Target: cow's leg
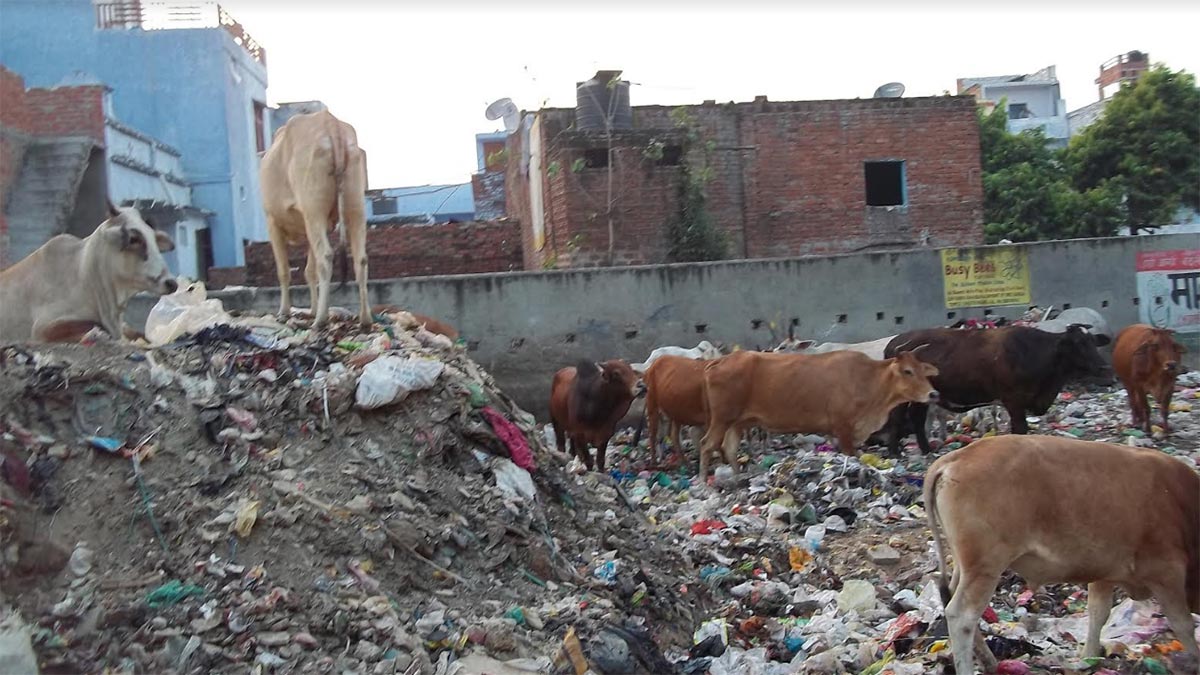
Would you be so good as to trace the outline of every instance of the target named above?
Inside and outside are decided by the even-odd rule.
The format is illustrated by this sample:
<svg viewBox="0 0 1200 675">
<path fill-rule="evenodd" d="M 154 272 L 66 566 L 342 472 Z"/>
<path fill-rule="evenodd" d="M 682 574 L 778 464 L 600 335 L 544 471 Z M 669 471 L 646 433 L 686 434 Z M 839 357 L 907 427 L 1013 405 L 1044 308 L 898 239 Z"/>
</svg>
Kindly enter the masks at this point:
<svg viewBox="0 0 1200 675">
<path fill-rule="evenodd" d="M 1136 428 L 1141 428 L 1144 422 L 1143 403 L 1145 403 L 1145 396 L 1139 387 L 1130 387 L 1126 389 L 1131 413 L 1131 425 Z"/>
<path fill-rule="evenodd" d="M 722 451 L 724 460 L 736 473 L 740 473 L 740 465 L 738 461 L 738 449 L 743 430 L 731 427 L 726 433 L 722 445 Z"/>
<path fill-rule="evenodd" d="M 932 451 L 926 432 L 926 422 L 929 411 L 929 405 L 917 403 L 910 403 L 907 411 L 908 419 L 908 424 L 912 429 L 915 435 L 920 449 L 923 454 L 930 454 Z"/>
<path fill-rule="evenodd" d="M 350 251 L 354 267 L 355 277 L 360 299 L 360 325 L 365 328 L 369 328 L 373 322 L 368 303 L 368 291 L 367 287 L 368 275 L 368 259 L 365 249 L 366 232 L 364 227 L 346 225 L 346 231 L 349 241 Z M 355 203 L 361 205 L 362 201 L 360 193 Z M 347 207 L 352 200 L 346 199 Z"/>
<path fill-rule="evenodd" d="M 1087 590 L 1088 594 L 1087 609 L 1089 621 L 1088 631 L 1083 653 L 1084 658 L 1098 657 L 1103 656 L 1100 641 L 1101 630 L 1111 613 L 1114 586 L 1105 582 L 1094 582 L 1089 584 Z"/>
<path fill-rule="evenodd" d="M 693 445 L 693 449 L 698 453 L 702 446 L 702 441 L 704 433 L 704 429 L 701 427 L 696 427 L 694 426 L 689 428 L 689 432 Z M 685 455 L 681 447 L 678 451 L 678 455 L 681 466 L 684 460 Z"/>
<path fill-rule="evenodd" d="M 575 454 L 585 466 L 588 471 L 593 470 L 593 461 L 583 436 L 579 434 L 574 434 L 570 436 L 571 448 Z"/>
<path fill-rule="evenodd" d="M 1191 589 L 1186 582 L 1190 572 L 1195 572 L 1188 569 L 1185 562 L 1177 561 L 1174 565 L 1168 564 L 1164 574 L 1147 585 L 1151 594 L 1159 601 L 1163 614 L 1167 619 L 1172 630 L 1187 652 L 1194 660 L 1190 669 L 1182 672 L 1200 672 L 1200 647 L 1195 638 L 1195 627 L 1189 607 L 1188 593 Z"/>
<path fill-rule="evenodd" d="M 985 610 L 999 580 L 999 573 L 994 574 L 961 574 L 951 601 L 947 604 L 945 614 L 947 621 L 951 649 L 953 653 L 956 673 L 970 675 L 974 673 L 973 667 L 974 663 L 973 652 L 979 652 L 978 627 L 980 617 Z M 984 661 L 984 672 L 994 672 L 996 668 L 996 660 L 983 643 L 983 653 L 978 655 Z"/>
<path fill-rule="evenodd" d="M 290 295 L 290 269 L 287 251 L 287 242 L 282 230 L 275 222 L 274 218 L 268 216 L 268 228 L 269 238 L 274 258 L 280 290 L 280 303 L 279 314 L 285 320 L 290 313 L 291 306 Z"/>
<path fill-rule="evenodd" d="M 710 424 L 702 440 L 699 452 L 699 463 L 698 480 L 702 483 L 706 482 L 708 473 L 709 458 L 721 444 L 730 425 L 723 422 L 710 419 Z"/>
<path fill-rule="evenodd" d="M 556 447 L 558 451 L 563 454 L 567 454 L 566 441 L 566 434 L 557 422 L 553 422 L 554 431 L 555 435 Z"/>
<path fill-rule="evenodd" d="M 908 414 L 908 404 L 902 404 L 892 410 L 889 414 L 888 422 L 883 429 L 887 437 L 887 447 L 890 456 L 899 456 L 900 452 L 900 444 L 904 436 L 906 431 L 904 427 Z"/>
<path fill-rule="evenodd" d="M 854 430 L 852 424 L 848 423 L 835 429 L 835 434 L 838 444 L 840 452 L 848 456 L 852 456 L 856 454 L 857 444 L 855 443 Z"/>
<path fill-rule="evenodd" d="M 1170 410 L 1171 400 L 1174 388 L 1174 381 L 1170 380 L 1165 387 L 1161 388 L 1159 393 L 1154 397 L 1159 406 L 1162 418 L 1162 426 L 1164 433 L 1168 433 L 1170 429 L 1168 422 L 1168 418 Z"/>
<path fill-rule="evenodd" d="M 1024 435 L 1029 433 L 1029 428 L 1024 408 L 1022 405 L 1013 403 L 1004 403 L 1004 407 L 1010 416 L 1010 433 L 1015 434 Z"/>
<path fill-rule="evenodd" d="M 603 473 L 605 469 L 605 459 L 608 445 L 611 439 L 611 434 L 600 439 L 596 446 L 596 464 L 597 470 Z"/>
<path fill-rule="evenodd" d="M 683 450 L 681 434 L 682 428 L 681 424 L 671 419 L 671 427 L 670 431 L 671 435 L 672 452 L 675 457 L 683 458 Z"/>
<path fill-rule="evenodd" d="M 319 281 L 317 265 L 313 251 L 310 246 L 308 253 L 304 274 L 309 291 L 310 301 L 310 311 L 315 317 L 316 304 L 318 296 L 318 283 Z"/>
<path fill-rule="evenodd" d="M 329 216 L 328 212 L 322 213 L 318 210 L 309 210 L 304 213 L 306 229 L 310 250 L 316 261 L 318 284 L 318 295 L 313 303 L 314 327 L 319 327 L 324 325 L 328 317 L 329 299 L 333 252 L 328 238 Z"/>
<path fill-rule="evenodd" d="M 650 461 L 654 464 L 658 463 L 659 425 L 661 421 L 656 400 L 648 392 L 646 401 L 644 418 L 648 427 L 649 441 Z"/>
</svg>

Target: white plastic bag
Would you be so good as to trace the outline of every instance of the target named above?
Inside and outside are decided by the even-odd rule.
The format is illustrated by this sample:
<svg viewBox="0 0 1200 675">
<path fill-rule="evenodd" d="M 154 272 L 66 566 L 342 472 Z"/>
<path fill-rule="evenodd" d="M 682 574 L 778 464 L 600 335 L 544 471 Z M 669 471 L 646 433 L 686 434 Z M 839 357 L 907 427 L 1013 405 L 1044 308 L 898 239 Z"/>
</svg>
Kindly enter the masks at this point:
<svg viewBox="0 0 1200 675">
<path fill-rule="evenodd" d="M 376 408 L 401 401 L 412 391 L 427 389 L 434 384 L 444 368 L 444 364 L 439 361 L 415 358 L 402 358 L 395 356 L 385 356 L 369 363 L 364 369 L 356 390 L 356 402 L 359 407 L 365 409 Z"/>
<path fill-rule="evenodd" d="M 206 290 L 203 282 L 195 282 L 179 289 L 173 294 L 162 296 L 148 315 L 144 333 L 150 343 L 157 346 L 169 343 L 185 334 L 194 333 L 208 327 L 229 322 L 233 319 L 224 311 L 222 301 L 215 299 L 207 299 Z"/>
</svg>

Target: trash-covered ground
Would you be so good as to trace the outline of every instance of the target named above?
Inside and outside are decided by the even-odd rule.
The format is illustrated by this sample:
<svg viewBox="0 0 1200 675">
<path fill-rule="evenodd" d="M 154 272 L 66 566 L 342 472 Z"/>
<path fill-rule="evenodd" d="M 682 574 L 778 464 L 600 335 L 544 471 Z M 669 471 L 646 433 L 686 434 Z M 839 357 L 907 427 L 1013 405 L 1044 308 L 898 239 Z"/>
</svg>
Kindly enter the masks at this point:
<svg viewBox="0 0 1200 675">
<path fill-rule="evenodd" d="M 108 342 L 3 349 L 0 356 L 0 451 L 4 453 L 0 650 L 8 659 L 27 638 L 43 672 L 182 673 L 220 672 L 507 673 L 625 673 L 938 672 L 948 657 L 920 498 L 921 475 L 932 458 L 843 458 L 818 438 L 773 438 L 744 448 L 745 472 L 717 471 L 710 485 L 694 484 L 695 462 L 666 472 L 645 466 L 646 450 L 616 444 L 612 475 L 589 474 L 548 447 L 545 431 L 507 398 L 457 344 L 391 316 L 367 334 L 345 319 L 318 333 L 297 317 L 284 326 L 265 316 L 233 320 L 152 349 Z M 1104 633 L 1116 655 L 1095 664 L 1076 659 L 1086 622 L 1080 589 L 1058 585 L 1034 596 L 1009 578 L 993 602 L 991 641 L 1011 672 L 1170 672 L 1178 646 L 1150 605 L 1122 603 Z M 1147 438 L 1129 428 L 1123 393 L 1072 391 L 1036 427 L 1045 432 L 1152 445 L 1192 463 L 1200 456 L 1200 382 L 1192 374 L 1181 380 L 1171 435 Z M 988 432 L 984 414 L 956 421 L 946 443 L 953 448 Z"/>
</svg>

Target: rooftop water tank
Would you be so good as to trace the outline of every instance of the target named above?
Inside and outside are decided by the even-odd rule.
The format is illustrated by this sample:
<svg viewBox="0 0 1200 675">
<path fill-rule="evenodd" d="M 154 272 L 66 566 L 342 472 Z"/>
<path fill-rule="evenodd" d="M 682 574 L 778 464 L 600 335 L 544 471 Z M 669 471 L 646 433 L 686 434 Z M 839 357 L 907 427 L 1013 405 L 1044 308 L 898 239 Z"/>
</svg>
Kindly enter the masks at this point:
<svg viewBox="0 0 1200 675">
<path fill-rule="evenodd" d="M 621 74 L 619 70 L 598 71 L 592 79 L 582 83 L 577 83 L 576 129 L 582 131 L 604 131 L 606 127 L 605 120 L 609 120 L 612 130 L 633 129 L 632 112 L 629 95 L 630 83 L 618 79 Z"/>
</svg>

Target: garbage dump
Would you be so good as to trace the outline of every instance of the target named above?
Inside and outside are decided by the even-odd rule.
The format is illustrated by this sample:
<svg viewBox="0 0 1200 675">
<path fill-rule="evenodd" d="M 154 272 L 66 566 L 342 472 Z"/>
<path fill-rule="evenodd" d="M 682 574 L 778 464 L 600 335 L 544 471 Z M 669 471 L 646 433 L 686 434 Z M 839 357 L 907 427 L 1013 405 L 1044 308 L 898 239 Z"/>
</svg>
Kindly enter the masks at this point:
<svg viewBox="0 0 1200 675">
<path fill-rule="evenodd" d="M 380 316 L 372 332 L 344 314 L 317 332 L 304 319 L 218 314 L 197 295 L 203 321 L 164 321 L 169 340 L 153 347 L 88 339 L 89 344 L 7 347 L 0 351 L 0 453 L 3 457 L 0 659 L 6 664 L 37 662 L 42 673 L 360 672 L 441 675 L 484 673 L 917 673 L 940 672 L 950 660 L 921 501 L 922 473 L 934 457 L 842 456 L 822 437 L 777 437 L 744 444 L 742 473 L 720 466 L 706 485 L 695 481 L 695 460 L 680 467 L 651 467 L 645 443 L 631 448 L 632 429 L 614 440 L 610 473 L 590 473 L 546 444 L 546 430 L 505 395 L 457 342 Z M 1086 590 L 1066 585 L 1026 591 L 1016 577 L 1006 577 L 983 620 L 1004 672 L 1175 672 L 1182 650 L 1153 604 L 1120 598 L 1102 636 L 1110 656 L 1085 662 L 1076 656 L 1086 624 Z M 1200 452 L 1200 378 L 1181 376 L 1169 435 L 1131 430 L 1123 391 L 1070 389 L 1033 427 L 1036 431 L 1154 447 L 1194 466 Z M 952 419 L 942 449 L 960 447 L 994 430 L 981 414 Z"/>
</svg>

